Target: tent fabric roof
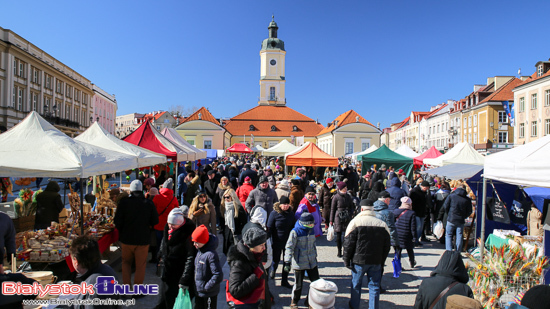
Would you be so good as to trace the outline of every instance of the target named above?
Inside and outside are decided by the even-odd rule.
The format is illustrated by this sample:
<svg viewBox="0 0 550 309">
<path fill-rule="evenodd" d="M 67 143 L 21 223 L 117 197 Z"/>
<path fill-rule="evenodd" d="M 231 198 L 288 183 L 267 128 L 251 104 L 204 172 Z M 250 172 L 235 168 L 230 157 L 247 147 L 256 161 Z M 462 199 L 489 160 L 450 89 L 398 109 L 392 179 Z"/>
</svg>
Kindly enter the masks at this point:
<svg viewBox="0 0 550 309">
<path fill-rule="evenodd" d="M 383 160 L 389 160 L 400 163 L 412 163 L 412 158 L 407 157 L 402 155 L 395 152 L 390 149 L 384 144 L 379 148 L 371 153 L 359 155 L 357 157 L 357 161 L 376 160 L 380 159 Z"/>
<path fill-rule="evenodd" d="M 447 178 L 455 180 L 462 179 L 468 179 L 475 175 L 484 168 L 480 165 L 462 164 L 457 163 L 455 164 L 450 164 L 445 166 L 432 169 L 426 171 L 427 174 L 432 175 L 443 176 Z"/>
<path fill-rule="evenodd" d="M 375 145 L 371 145 L 369 148 L 356 154 L 352 155 L 352 159 L 354 160 L 358 160 L 358 156 L 361 155 L 367 154 L 372 152 L 378 149 L 379 147 Z"/>
<path fill-rule="evenodd" d="M 255 152 L 261 152 L 265 150 L 265 148 L 264 148 L 260 145 L 258 145 L 251 148 L 251 150 L 253 150 Z"/>
<path fill-rule="evenodd" d="M 282 141 L 272 147 L 268 148 L 269 149 L 264 150 L 262 154 L 265 156 L 282 156 L 293 151 L 297 149 L 298 147 L 294 145 L 284 138 Z"/>
<path fill-rule="evenodd" d="M 241 143 L 236 143 L 234 144 L 228 148 L 227 148 L 226 152 L 245 153 L 252 153 L 253 151 L 247 146 Z"/>
<path fill-rule="evenodd" d="M 136 161 L 135 166 L 139 168 L 142 167 L 166 163 L 167 160 L 165 155 L 159 154 L 146 149 L 121 140 L 116 137 L 100 126 L 98 122 L 96 122 L 81 134 L 75 138 L 75 140 L 110 150 L 117 151 L 129 155 L 134 156 Z"/>
<path fill-rule="evenodd" d="M 428 164 L 434 166 L 442 166 L 454 163 L 460 163 L 478 165 L 484 165 L 485 158 L 480 154 L 471 146 L 467 142 L 457 144 L 445 154 L 436 158 L 426 159 L 422 160 L 424 164 Z"/>
<path fill-rule="evenodd" d="M 414 164 L 417 165 L 422 165 L 424 159 L 432 158 L 436 158 L 442 155 L 443 155 L 440 151 L 435 148 L 435 146 L 433 146 L 420 155 L 414 158 Z"/>
<path fill-rule="evenodd" d="M 547 159 L 550 152 L 550 136 L 546 136 L 542 138 L 518 147 L 493 154 L 486 157 L 484 168 L 484 174 L 486 178 L 493 179 L 512 184 L 527 186 L 550 187 L 550 160 Z"/>
<path fill-rule="evenodd" d="M 188 155 L 188 160 L 193 161 L 206 158 L 207 156 L 206 152 L 195 147 L 187 142 L 175 129 L 166 127 L 162 130 L 161 134 L 175 144 L 185 151 Z"/>
<path fill-rule="evenodd" d="M 12 177 L 58 177 L 62 178 L 83 177 L 112 173 L 135 168 L 136 158 L 132 156 L 92 145 L 70 138 L 50 124 L 37 113 L 33 111 L 18 124 L 6 132 L 0 135 L 0 141 L 5 147 L 0 148 L 0 166 L 1 176 Z"/>
<path fill-rule="evenodd" d="M 165 137 L 153 127 L 150 125 L 149 121 L 145 121 L 142 125 L 129 135 L 123 138 L 123 140 L 130 143 L 147 149 L 157 153 L 164 154 L 171 161 L 175 161 L 179 162 L 189 160 L 186 152 Z"/>
<path fill-rule="evenodd" d="M 301 166 L 324 167 L 329 167 L 338 166 L 338 159 L 329 155 L 323 151 L 316 145 L 313 143 L 308 142 L 295 152 L 295 153 L 287 155 L 285 158 L 285 164 L 288 166 Z"/>
<path fill-rule="evenodd" d="M 412 158 L 417 157 L 419 154 L 414 151 L 409 147 L 405 144 L 404 144 L 398 148 L 395 152 L 401 155 Z"/>
</svg>

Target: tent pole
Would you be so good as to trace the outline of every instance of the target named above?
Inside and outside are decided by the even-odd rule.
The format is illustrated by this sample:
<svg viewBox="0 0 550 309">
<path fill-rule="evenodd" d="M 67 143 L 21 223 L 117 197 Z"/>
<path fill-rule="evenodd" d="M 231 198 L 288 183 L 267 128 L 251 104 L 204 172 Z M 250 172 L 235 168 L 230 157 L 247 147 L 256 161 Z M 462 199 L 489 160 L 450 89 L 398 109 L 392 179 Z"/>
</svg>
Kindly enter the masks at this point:
<svg viewBox="0 0 550 309">
<path fill-rule="evenodd" d="M 175 192 L 176 199 L 178 199 L 178 206 L 179 204 L 179 199 L 177 198 L 178 188 L 177 184 L 178 178 L 178 168 L 179 162 L 175 162 L 174 165 L 175 163 L 175 182 L 174 186 L 175 188 L 174 192 Z"/>
<path fill-rule="evenodd" d="M 83 189 L 82 191 L 83 185 L 83 181 L 81 177 L 80 179 L 80 189 L 81 187 L 80 194 L 80 212 L 81 216 L 80 217 L 81 235 L 84 235 L 84 229 L 83 225 L 84 221 L 83 212 Z"/>
<path fill-rule="evenodd" d="M 482 201 L 482 213 L 481 217 L 477 217 L 478 220 L 482 219 L 481 220 L 481 233 L 480 237 L 481 237 L 480 249 L 481 259 L 481 263 L 483 264 L 484 255 L 484 251 L 485 247 L 484 248 L 485 236 L 485 225 L 486 209 L 485 204 L 486 206 L 486 200 L 487 188 L 486 190 L 487 181 L 484 175 L 483 176 L 483 180 Z"/>
</svg>

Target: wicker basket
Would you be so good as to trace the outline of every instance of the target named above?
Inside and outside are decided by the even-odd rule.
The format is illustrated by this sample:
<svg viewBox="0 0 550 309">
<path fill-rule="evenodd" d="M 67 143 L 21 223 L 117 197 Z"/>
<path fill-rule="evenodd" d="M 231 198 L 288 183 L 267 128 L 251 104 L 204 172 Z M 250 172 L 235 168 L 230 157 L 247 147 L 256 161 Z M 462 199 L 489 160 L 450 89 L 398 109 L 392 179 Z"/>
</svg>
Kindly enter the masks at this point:
<svg viewBox="0 0 550 309">
<path fill-rule="evenodd" d="M 17 233 L 34 229 L 35 219 L 35 215 L 30 215 L 32 216 L 20 217 L 16 219 L 13 219 L 14 226 Z"/>
</svg>

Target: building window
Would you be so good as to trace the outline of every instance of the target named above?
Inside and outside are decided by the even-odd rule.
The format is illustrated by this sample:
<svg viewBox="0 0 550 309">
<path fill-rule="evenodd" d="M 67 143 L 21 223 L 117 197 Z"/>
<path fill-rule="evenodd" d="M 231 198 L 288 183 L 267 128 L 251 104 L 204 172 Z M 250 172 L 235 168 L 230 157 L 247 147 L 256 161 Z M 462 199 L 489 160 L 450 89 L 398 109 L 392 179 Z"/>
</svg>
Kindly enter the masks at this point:
<svg viewBox="0 0 550 309">
<path fill-rule="evenodd" d="M 61 81 L 57 80 L 56 83 L 56 92 L 61 93 L 59 94 L 63 94 L 62 89 L 63 91 L 63 86 Z"/>
<path fill-rule="evenodd" d="M 37 111 L 38 101 L 38 94 L 34 93 L 32 95 L 33 99 L 32 97 L 32 109 L 33 111 Z"/>
<path fill-rule="evenodd" d="M 39 71 L 35 68 L 33 68 L 33 82 L 37 84 L 39 84 Z"/>
<path fill-rule="evenodd" d="M 477 115 L 474 115 L 474 119 L 473 117 L 474 121 L 474 125 L 473 123 L 474 127 L 477 126 Z"/>
<path fill-rule="evenodd" d="M 205 140 L 204 143 L 204 148 L 202 149 L 212 149 L 212 141 L 210 140 Z"/>
<path fill-rule="evenodd" d="M 79 119 L 79 109 L 77 108 L 75 108 L 74 115 L 74 121 L 78 121 Z"/>
<path fill-rule="evenodd" d="M 537 109 L 537 94 L 532 94 L 531 99 L 532 97 L 531 104 L 531 109 Z"/>
<path fill-rule="evenodd" d="M 25 69 L 25 64 L 21 61 L 19 61 L 19 76 L 21 77 L 25 77 L 24 71 Z"/>
<path fill-rule="evenodd" d="M 508 143 L 508 132 L 504 131 L 506 132 L 498 132 L 498 142 L 501 143 Z"/>
<path fill-rule="evenodd" d="M 525 110 L 525 98 L 523 97 L 522 96 L 519 100 L 519 112 L 524 112 Z"/>
<path fill-rule="evenodd" d="M 525 136 L 525 125 L 526 124 L 523 123 L 519 124 L 519 136 L 520 138 L 524 138 Z"/>
<path fill-rule="evenodd" d="M 437 125 L 437 133 L 441 132 L 440 131 L 440 125 Z"/>
<path fill-rule="evenodd" d="M 47 74 L 45 74 L 45 88 L 50 89 L 51 89 L 52 85 L 51 84 L 51 76 Z"/>
<path fill-rule="evenodd" d="M 157 130 L 159 130 L 160 132 L 160 129 L 161 131 L 160 126 L 156 126 Z"/>
<path fill-rule="evenodd" d="M 472 127 L 472 116 L 469 116 L 468 119 L 468 127 Z"/>
<path fill-rule="evenodd" d="M 15 58 L 13 61 L 13 73 L 16 77 L 17 75 L 17 61 Z"/>
<path fill-rule="evenodd" d="M 18 97 L 17 110 L 22 111 L 23 111 L 23 89 L 20 88 L 18 91 Z"/>
<path fill-rule="evenodd" d="M 470 143 L 471 145 L 472 141 L 472 137 L 470 133 L 468 136 L 468 143 Z"/>
<path fill-rule="evenodd" d="M 371 143 L 366 142 L 362 142 L 361 151 L 363 151 L 369 148 L 370 147 L 369 144 Z"/>
<path fill-rule="evenodd" d="M 474 133 L 473 138 L 473 142 L 474 144 L 477 143 L 477 133 Z"/>
<path fill-rule="evenodd" d="M 345 145 L 345 153 L 346 155 L 349 154 L 353 153 L 354 145 L 354 143 L 352 142 L 346 142 Z"/>
<path fill-rule="evenodd" d="M 249 127 L 249 131 L 255 131 L 255 129 L 254 125 L 250 125 Z"/>
<path fill-rule="evenodd" d="M 550 135 L 550 119 L 546 119 L 545 122 L 545 131 L 544 135 Z"/>
<path fill-rule="evenodd" d="M 545 90 L 545 106 L 550 106 L 550 90 Z"/>
<path fill-rule="evenodd" d="M 295 124 L 293 127 L 293 131 L 298 131 L 298 128 Z"/>
<path fill-rule="evenodd" d="M 531 137 L 536 137 L 537 135 L 537 121 L 532 121 L 531 124 Z"/>
<path fill-rule="evenodd" d="M 506 112 L 504 111 L 499 111 L 498 114 L 498 122 L 501 123 L 506 123 L 508 122 L 508 118 Z"/>
<path fill-rule="evenodd" d="M 13 87 L 12 100 L 12 107 L 16 108 L 15 107 L 15 105 L 17 97 L 17 87 L 15 86 Z"/>
<path fill-rule="evenodd" d="M 187 139 L 187 141 L 189 144 L 194 146 L 195 144 L 195 140 L 193 139 Z"/>
<path fill-rule="evenodd" d="M 539 65 L 537 69 L 537 77 L 539 77 L 543 75 L 543 65 Z"/>
<path fill-rule="evenodd" d="M 277 131 L 277 129 L 275 125 L 273 125 L 272 124 L 271 129 L 272 132 Z"/>
<path fill-rule="evenodd" d="M 275 87 L 270 87 L 270 95 L 269 100 L 275 100 Z"/>
</svg>

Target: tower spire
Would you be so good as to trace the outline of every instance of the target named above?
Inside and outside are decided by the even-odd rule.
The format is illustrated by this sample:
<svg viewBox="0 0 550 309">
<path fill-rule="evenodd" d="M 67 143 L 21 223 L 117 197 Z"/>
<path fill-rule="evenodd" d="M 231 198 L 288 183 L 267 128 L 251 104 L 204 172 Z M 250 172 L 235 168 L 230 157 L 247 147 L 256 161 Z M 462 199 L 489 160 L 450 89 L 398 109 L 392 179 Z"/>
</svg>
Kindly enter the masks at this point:
<svg viewBox="0 0 550 309">
<path fill-rule="evenodd" d="M 274 15 L 272 15 L 272 20 L 270 23 L 268 27 L 269 33 L 269 38 L 277 38 L 277 32 L 278 28 L 277 24 L 274 20 Z"/>
</svg>

